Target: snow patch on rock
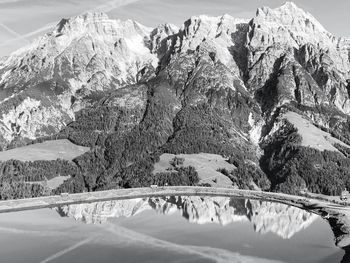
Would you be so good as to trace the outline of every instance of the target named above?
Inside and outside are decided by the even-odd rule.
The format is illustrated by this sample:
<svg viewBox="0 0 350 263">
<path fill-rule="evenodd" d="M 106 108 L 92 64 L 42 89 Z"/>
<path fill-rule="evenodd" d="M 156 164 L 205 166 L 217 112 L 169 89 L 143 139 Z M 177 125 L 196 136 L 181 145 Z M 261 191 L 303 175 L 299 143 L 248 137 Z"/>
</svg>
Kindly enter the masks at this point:
<svg viewBox="0 0 350 263">
<path fill-rule="evenodd" d="M 298 133 L 302 136 L 302 141 L 301 145 L 307 147 L 311 147 L 322 151 L 326 150 L 340 152 L 333 144 L 339 144 L 345 147 L 350 148 L 348 145 L 337 139 L 333 137 L 328 133 L 320 129 L 311 123 L 310 121 L 298 114 L 293 112 L 288 112 L 284 114 L 284 117 L 298 129 Z"/>
<path fill-rule="evenodd" d="M 251 113 L 250 112 L 248 122 L 251 127 L 251 128 L 249 131 L 250 141 L 254 143 L 256 145 L 258 145 L 260 141 L 262 132 L 262 127 L 263 129 L 264 124 L 262 120 L 256 122 L 253 117 L 253 114 Z"/>
<path fill-rule="evenodd" d="M 38 137 L 46 135 L 46 133 L 42 131 L 43 123 L 45 127 L 51 126 L 57 130 L 61 129 L 65 124 L 62 120 L 62 113 L 58 109 L 53 106 L 45 107 L 41 105 L 41 101 L 30 98 L 25 98 L 17 107 L 13 108 L 7 112 L 2 114 L 2 121 L 0 124 L 0 130 L 3 137 L 8 141 L 12 141 L 15 137 L 19 135 L 25 138 L 34 139 Z"/>
</svg>

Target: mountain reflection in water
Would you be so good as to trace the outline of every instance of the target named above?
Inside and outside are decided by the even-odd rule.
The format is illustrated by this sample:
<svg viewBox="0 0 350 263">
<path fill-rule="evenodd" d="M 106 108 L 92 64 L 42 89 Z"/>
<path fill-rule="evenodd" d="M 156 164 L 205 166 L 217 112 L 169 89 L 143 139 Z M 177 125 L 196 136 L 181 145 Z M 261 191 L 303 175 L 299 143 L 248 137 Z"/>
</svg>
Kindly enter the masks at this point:
<svg viewBox="0 0 350 263">
<path fill-rule="evenodd" d="M 42 209 L 0 214 L 0 262 L 13 263 L 51 263 L 66 262 L 103 263 L 118 262 L 127 263 L 140 262 L 144 263 L 183 262 L 199 263 L 208 262 L 272 263 L 283 262 L 314 263 L 348 262 L 343 250 L 335 246 L 332 230 L 327 222 L 318 216 L 297 208 L 277 203 L 236 198 L 184 196 L 178 197 L 172 197 L 133 199 L 64 206 L 53 209 Z"/>
<path fill-rule="evenodd" d="M 219 197 L 206 197 L 190 196 L 178 197 L 172 196 L 171 197 L 119 200 L 113 200 L 95 203 L 79 204 L 64 206 L 56 208 L 60 215 L 67 216 L 86 223 L 101 224 L 105 222 L 110 218 L 129 217 L 139 214 L 147 210 L 154 210 L 159 213 L 169 215 L 178 212 L 191 223 L 200 224 L 214 223 L 224 226 L 234 222 L 247 221 L 251 222 L 255 231 L 261 234 L 272 232 L 285 239 L 291 238 L 296 233 L 303 229 L 307 228 L 319 216 L 300 209 L 282 204 L 262 201 L 233 198 Z"/>
</svg>

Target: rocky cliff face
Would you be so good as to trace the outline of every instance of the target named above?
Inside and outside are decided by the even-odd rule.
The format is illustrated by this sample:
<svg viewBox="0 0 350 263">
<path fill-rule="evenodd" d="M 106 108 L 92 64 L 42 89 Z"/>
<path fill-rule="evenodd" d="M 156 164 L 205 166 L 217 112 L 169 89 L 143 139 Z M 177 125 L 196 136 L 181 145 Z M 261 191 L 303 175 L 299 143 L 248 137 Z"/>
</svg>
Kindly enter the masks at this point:
<svg viewBox="0 0 350 263">
<path fill-rule="evenodd" d="M 267 8 L 258 9 L 256 17 L 251 20 L 248 36 L 248 68 L 250 69 L 248 82 L 250 87 L 259 92 L 265 110 L 293 101 L 307 107 L 314 107 L 321 106 L 334 108 L 343 113 L 349 114 L 349 98 L 347 88 L 350 70 L 349 53 L 349 40 L 342 38 L 337 38 L 325 30 L 319 22 L 311 15 L 305 12 L 292 3 L 286 3 L 285 5 L 274 10 Z M 272 102 L 268 104 L 264 99 L 264 95 L 272 95 Z"/>
<path fill-rule="evenodd" d="M 0 63 L 0 141 L 3 148 L 48 135 L 56 135 L 67 138 L 78 144 L 92 146 L 92 151 L 77 162 L 82 171 L 78 188 L 103 189 L 113 186 L 129 187 L 149 185 L 153 165 L 162 153 L 187 154 L 203 152 L 220 154 L 230 158 L 240 173 L 231 175 L 232 180 L 240 186 L 251 180 L 257 185 L 267 177 L 271 182 L 271 190 L 291 192 L 303 189 L 329 194 L 337 194 L 346 186 L 350 187 L 350 180 L 347 175 L 350 168 L 349 156 L 350 72 L 350 39 L 334 37 L 310 14 L 288 2 L 279 8 L 260 7 L 252 19 L 244 20 L 225 15 L 219 17 L 197 16 L 189 18 L 180 28 L 167 24 L 151 29 L 132 21 L 110 20 L 105 14 L 95 13 L 62 20 L 55 29 L 32 44 L 12 54 Z M 319 143 L 306 143 L 321 134 L 320 129 L 339 140 L 328 140 L 332 145 L 326 149 Z M 287 111 L 292 111 L 309 121 L 309 125 L 295 127 Z"/>
<path fill-rule="evenodd" d="M 110 218 L 131 217 L 144 211 L 153 209 L 158 213 L 169 215 L 175 213 L 179 213 L 191 223 L 200 224 L 208 224 L 212 223 L 224 226 L 235 222 L 250 221 L 253 225 L 255 231 L 261 234 L 271 232 L 283 238 L 288 239 L 298 232 L 312 224 L 317 217 L 316 215 L 297 208 L 277 203 L 263 202 L 253 200 L 235 199 L 220 197 L 170 197 L 168 198 L 132 199 L 133 200 L 110 201 L 95 203 L 64 206 L 56 209 L 63 216 L 67 216 L 86 223 L 100 224 L 105 222 Z"/>
<path fill-rule="evenodd" d="M 158 57 L 157 53 L 159 42 L 169 34 L 173 34 L 173 29 L 170 25 L 166 30 L 159 28 L 153 30 L 131 20 L 123 21 L 109 19 L 104 13 L 88 13 L 83 15 L 69 19 L 62 19 L 53 31 L 35 41 L 31 45 L 17 51 L 2 62 L 0 70 L 0 92 L 2 119 L 0 130 L 5 145 L 17 138 L 34 139 L 41 136 L 56 133 L 68 123 L 75 119 L 75 113 L 95 101 L 98 93 L 117 89 L 126 85 L 134 84 L 153 75 L 158 64 Z"/>
</svg>

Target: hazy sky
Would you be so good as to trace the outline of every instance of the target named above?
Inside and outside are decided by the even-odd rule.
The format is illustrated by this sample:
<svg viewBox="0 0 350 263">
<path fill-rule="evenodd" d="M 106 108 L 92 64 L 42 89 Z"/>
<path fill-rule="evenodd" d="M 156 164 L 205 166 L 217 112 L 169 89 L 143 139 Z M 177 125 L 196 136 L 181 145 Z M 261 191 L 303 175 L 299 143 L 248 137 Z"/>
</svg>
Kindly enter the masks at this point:
<svg viewBox="0 0 350 263">
<path fill-rule="evenodd" d="M 104 11 L 112 18 L 116 18 L 125 19 L 130 18 L 138 21 L 147 26 L 154 26 L 163 22 L 170 22 L 179 25 L 192 15 L 204 14 L 213 15 L 220 15 L 226 13 L 236 17 L 249 18 L 253 17 L 257 7 L 266 6 L 275 7 L 280 6 L 285 0 L 168 0 L 51 0 L 0 0 L 0 57 L 6 55 L 29 42 L 35 37 L 41 35 L 52 27 L 62 18 L 67 18 L 88 11 Z M 350 36 L 350 15 L 349 17 L 350 4 L 350 0 L 295 0 L 294 2 L 300 7 L 311 13 L 332 33 L 339 36 Z"/>
</svg>

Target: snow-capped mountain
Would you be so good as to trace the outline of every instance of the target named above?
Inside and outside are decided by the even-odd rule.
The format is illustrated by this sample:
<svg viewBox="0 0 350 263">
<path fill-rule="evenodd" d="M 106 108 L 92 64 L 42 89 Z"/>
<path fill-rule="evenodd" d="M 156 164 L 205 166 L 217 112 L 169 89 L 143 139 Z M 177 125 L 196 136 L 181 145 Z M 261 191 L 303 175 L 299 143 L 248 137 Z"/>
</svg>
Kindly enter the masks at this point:
<svg viewBox="0 0 350 263">
<path fill-rule="evenodd" d="M 55 133 L 75 118 L 75 112 L 89 105 L 92 94 L 98 91 L 114 90 L 154 76 L 159 63 L 163 66 L 177 86 L 195 85 L 197 80 L 203 78 L 207 83 L 200 83 L 203 94 L 214 87 L 223 90 L 227 88 L 252 92 L 259 91 L 264 94 L 272 90 L 263 88 L 277 69 L 283 73 L 278 79 L 281 83 L 287 82 L 283 87 L 277 86 L 275 104 L 280 105 L 287 101 L 295 100 L 307 106 L 318 104 L 333 104 L 341 111 L 348 114 L 350 110 L 349 98 L 347 90 L 350 68 L 349 55 L 350 41 L 343 38 L 337 38 L 325 30 L 321 24 L 310 14 L 305 12 L 292 3 L 288 2 L 276 10 L 265 7 L 258 9 L 254 18 L 248 21 L 225 15 L 218 17 L 199 16 L 189 18 L 179 30 L 174 25 L 161 25 L 154 29 L 148 28 L 134 21 L 123 21 L 110 19 L 104 13 L 89 13 L 68 19 L 62 19 L 53 31 L 38 39 L 31 44 L 15 52 L 0 63 L 1 108 L 3 115 L 0 129 L 4 146 L 16 138 L 34 139 L 38 137 Z M 292 77 L 293 81 L 284 79 Z"/>
<path fill-rule="evenodd" d="M 164 25 L 152 30 L 132 20 L 123 21 L 109 19 L 105 13 L 88 13 L 69 19 L 62 19 L 53 31 L 38 39 L 31 44 L 15 52 L 1 63 L 0 68 L 1 106 L 2 112 L 1 135 L 5 141 L 10 142 L 17 136 L 32 139 L 59 131 L 64 125 L 73 120 L 77 111 L 87 106 L 92 98 L 86 98 L 91 94 L 98 91 L 114 90 L 129 84 L 134 84 L 153 75 L 158 65 L 157 45 L 169 34 L 173 34 L 173 26 Z"/>
<path fill-rule="evenodd" d="M 337 109 L 349 115 L 348 80 L 350 76 L 350 67 L 349 56 L 350 42 L 344 38 L 338 38 L 327 32 L 319 22 L 311 15 L 305 12 L 292 3 L 288 2 L 281 7 L 276 9 L 264 8 L 258 9 L 256 16 L 250 23 L 248 46 L 249 46 L 248 62 L 249 74 L 248 85 L 256 90 L 260 89 L 263 94 L 272 92 L 263 88 L 270 76 L 276 74 L 277 87 L 275 91 L 277 96 L 275 103 L 280 105 L 292 100 L 304 105 L 312 107 L 317 104 L 330 105 L 335 105 Z"/>
<path fill-rule="evenodd" d="M 131 217 L 141 213 L 146 210 L 154 210 L 158 213 L 168 215 L 179 213 L 190 222 L 196 224 L 208 224 L 212 223 L 224 226 L 235 222 L 250 221 L 253 225 L 255 231 L 261 234 L 271 232 L 285 239 L 289 239 L 295 234 L 311 225 L 318 216 L 297 208 L 281 204 L 268 202 L 262 202 L 253 200 L 235 199 L 223 197 L 187 197 L 156 198 L 110 201 L 85 204 L 70 205 L 56 208 L 59 213 L 63 216 L 70 217 L 88 224 L 100 224 L 104 223 L 109 219 L 123 217 Z"/>
</svg>

